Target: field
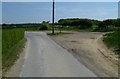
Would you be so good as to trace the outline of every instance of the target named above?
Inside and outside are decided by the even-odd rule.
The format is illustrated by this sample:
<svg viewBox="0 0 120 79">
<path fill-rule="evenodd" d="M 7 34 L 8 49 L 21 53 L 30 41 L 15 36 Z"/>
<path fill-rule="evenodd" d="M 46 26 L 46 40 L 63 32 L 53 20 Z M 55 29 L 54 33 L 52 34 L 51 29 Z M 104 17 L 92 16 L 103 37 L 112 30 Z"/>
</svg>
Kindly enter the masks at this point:
<svg viewBox="0 0 120 79">
<path fill-rule="evenodd" d="M 0 28 L 0 70 L 1 72 L 2 64 L 2 58 L 1 60 L 2 56 L 2 30 Z"/>
<path fill-rule="evenodd" d="M 9 68 L 11 67 L 9 66 L 12 66 L 17 58 L 18 58 L 19 54 L 19 52 L 23 46 L 24 40 L 24 29 L 6 29 L 2 30 L 2 67 L 3 71 L 5 71 Z"/>
</svg>

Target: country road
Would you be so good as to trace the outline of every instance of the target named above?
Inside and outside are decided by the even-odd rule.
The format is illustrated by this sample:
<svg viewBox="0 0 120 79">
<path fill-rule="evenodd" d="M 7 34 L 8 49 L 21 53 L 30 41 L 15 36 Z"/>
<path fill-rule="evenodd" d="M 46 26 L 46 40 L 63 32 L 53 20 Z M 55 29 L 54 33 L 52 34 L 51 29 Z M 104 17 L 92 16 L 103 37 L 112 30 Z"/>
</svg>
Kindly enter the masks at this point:
<svg viewBox="0 0 120 79">
<path fill-rule="evenodd" d="M 26 32 L 25 37 L 26 35 L 27 41 L 27 45 L 25 51 L 25 60 L 21 70 L 20 77 L 96 77 L 96 75 L 86 67 L 82 64 L 70 53 L 65 49 L 60 46 L 55 42 L 49 38 L 46 34 L 47 33 L 41 32 Z"/>
</svg>

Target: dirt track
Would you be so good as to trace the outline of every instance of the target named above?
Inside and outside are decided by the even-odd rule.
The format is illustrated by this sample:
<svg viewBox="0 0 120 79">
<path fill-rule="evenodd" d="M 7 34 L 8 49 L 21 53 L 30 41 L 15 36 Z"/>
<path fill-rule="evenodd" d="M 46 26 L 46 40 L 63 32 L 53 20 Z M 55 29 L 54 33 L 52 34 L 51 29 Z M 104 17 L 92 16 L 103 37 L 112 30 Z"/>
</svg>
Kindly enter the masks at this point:
<svg viewBox="0 0 120 79">
<path fill-rule="evenodd" d="M 118 75 L 118 64 L 117 62 L 118 60 L 116 55 L 106 47 L 102 41 L 102 38 L 101 38 L 104 33 L 100 33 L 86 32 L 71 32 L 74 34 L 68 34 L 56 36 L 52 36 L 52 39 L 56 41 L 58 43 L 63 47 L 69 51 L 71 51 L 72 54 L 81 62 L 87 67 L 101 77 L 109 77 L 109 76 L 113 77 L 117 77 Z"/>
</svg>

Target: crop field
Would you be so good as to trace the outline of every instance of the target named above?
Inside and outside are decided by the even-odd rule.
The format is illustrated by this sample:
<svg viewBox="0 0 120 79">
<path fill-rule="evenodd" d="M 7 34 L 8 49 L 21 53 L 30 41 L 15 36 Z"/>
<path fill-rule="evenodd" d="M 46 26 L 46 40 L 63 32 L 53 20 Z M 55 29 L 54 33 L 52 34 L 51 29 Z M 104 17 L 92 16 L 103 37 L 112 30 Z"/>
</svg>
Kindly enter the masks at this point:
<svg viewBox="0 0 120 79">
<path fill-rule="evenodd" d="M 24 40 L 24 29 L 5 29 L 3 30 L 2 31 L 2 69 L 6 70 L 7 69 L 14 64 L 15 60 L 18 58 L 19 54 L 19 52 L 23 46 Z"/>
</svg>

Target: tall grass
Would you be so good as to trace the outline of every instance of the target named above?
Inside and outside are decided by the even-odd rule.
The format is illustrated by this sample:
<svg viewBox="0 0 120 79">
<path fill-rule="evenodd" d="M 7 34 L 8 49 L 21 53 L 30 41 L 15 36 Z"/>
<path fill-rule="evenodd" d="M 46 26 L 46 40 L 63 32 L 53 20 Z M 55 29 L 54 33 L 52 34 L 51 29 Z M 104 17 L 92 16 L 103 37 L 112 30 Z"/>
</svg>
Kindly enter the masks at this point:
<svg viewBox="0 0 120 79">
<path fill-rule="evenodd" d="M 114 48 L 120 56 L 120 27 L 118 30 L 112 33 L 110 33 L 105 35 L 103 40 L 107 45 L 109 48 Z"/>
<path fill-rule="evenodd" d="M 2 29 L 0 29 L 0 73 L 2 70 Z"/>
<path fill-rule="evenodd" d="M 18 52 L 23 44 L 24 34 L 24 29 L 6 29 L 2 30 L 2 69 L 6 69 L 5 70 L 9 68 L 15 61 L 18 57 L 19 53 L 20 52 Z"/>
</svg>

